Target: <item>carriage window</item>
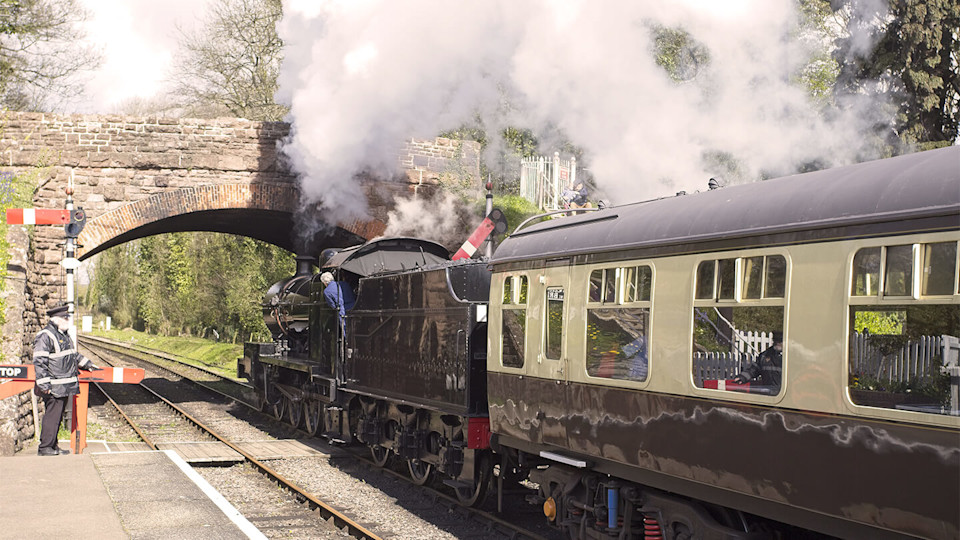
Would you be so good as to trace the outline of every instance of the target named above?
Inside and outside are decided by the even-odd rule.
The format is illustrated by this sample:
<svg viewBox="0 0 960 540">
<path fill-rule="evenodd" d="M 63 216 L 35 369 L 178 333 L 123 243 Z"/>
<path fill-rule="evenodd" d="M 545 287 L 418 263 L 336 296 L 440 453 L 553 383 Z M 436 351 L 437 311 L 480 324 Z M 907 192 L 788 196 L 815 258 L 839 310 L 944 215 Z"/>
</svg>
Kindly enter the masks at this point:
<svg viewBox="0 0 960 540">
<path fill-rule="evenodd" d="M 777 255 L 765 257 L 765 275 L 763 291 L 763 298 L 784 298 L 786 289 L 786 259 L 782 256 Z"/>
<path fill-rule="evenodd" d="M 717 261 L 718 266 L 717 277 L 717 281 L 718 299 L 731 300 L 735 298 L 736 284 L 736 259 L 723 259 Z"/>
<path fill-rule="evenodd" d="M 643 381 L 647 379 L 648 363 L 648 344 L 652 272 L 652 267 L 645 265 L 631 267 L 613 268 L 592 271 L 591 284 L 594 276 L 602 273 L 604 290 L 603 298 L 591 296 L 587 309 L 586 348 L 586 369 L 589 376 L 624 380 Z"/>
<path fill-rule="evenodd" d="M 874 296 L 878 294 L 879 290 L 880 261 L 881 257 L 881 248 L 867 248 L 859 250 L 855 255 L 853 262 L 853 277 L 851 295 L 856 296 Z"/>
<path fill-rule="evenodd" d="M 779 394 L 782 387 L 783 353 L 783 339 L 787 270 L 786 258 L 781 255 L 759 256 L 702 261 L 698 267 L 693 339 L 693 375 L 697 387 L 771 395 Z"/>
<path fill-rule="evenodd" d="M 503 304 L 526 304 L 527 298 L 528 281 L 526 276 L 509 276 L 504 280 L 503 299 Z"/>
<path fill-rule="evenodd" d="M 547 359 L 558 360 L 561 358 L 562 347 L 563 327 L 563 315 L 564 289 L 559 287 L 549 287 L 546 291 L 547 306 L 546 329 L 544 353 Z"/>
<path fill-rule="evenodd" d="M 956 373 L 957 357 L 960 341 L 960 304 L 917 303 L 895 305 L 850 307 L 849 374 L 849 394 L 852 401 L 859 405 L 947 415 L 960 415 L 958 399 L 957 376 L 951 377 L 951 372 Z"/>
<path fill-rule="evenodd" d="M 944 296 L 957 294 L 958 279 L 957 242 L 941 242 L 935 243 L 864 248 L 857 251 L 853 260 L 853 272 L 851 284 L 851 297 L 879 296 L 882 288 L 882 296 L 899 297 Z M 914 284 L 919 277 L 919 292 Z M 919 276 L 915 275 L 915 269 L 919 269 Z M 882 266 L 882 277 L 880 272 Z"/>
<path fill-rule="evenodd" d="M 884 296 L 912 296 L 913 245 L 901 245 L 899 246 L 891 246 L 886 248 L 886 257 L 884 291 Z"/>
<path fill-rule="evenodd" d="M 502 311 L 503 316 L 502 327 L 502 365 L 506 367 L 522 368 L 524 364 L 524 356 L 526 309 L 506 309 Z"/>
<path fill-rule="evenodd" d="M 589 300 L 593 302 L 600 302 L 602 297 L 601 292 L 603 289 L 603 278 L 604 270 L 594 270 L 591 274 L 589 286 Z"/>
<path fill-rule="evenodd" d="M 694 379 L 698 387 L 771 395 L 779 394 L 782 384 L 784 306 L 750 306 L 741 304 L 736 306 L 727 305 L 694 307 L 693 363 Z"/>
<path fill-rule="evenodd" d="M 715 269 L 715 261 L 710 261 L 703 261 L 698 265 L 696 288 L 696 299 L 714 299 Z"/>
<path fill-rule="evenodd" d="M 502 355 L 501 362 L 504 367 L 522 368 L 524 364 L 525 344 L 526 310 L 528 283 L 527 276 L 507 276 L 504 283 L 504 294 L 502 316 L 501 351 Z"/>
<path fill-rule="evenodd" d="M 957 241 L 922 244 L 885 246 L 860 249 L 854 256 L 849 318 L 848 381 L 850 399 L 857 405 L 955 416 L 960 415 L 960 389 L 958 385 L 958 353 L 960 349 L 960 305 L 956 301 L 958 282 Z M 880 295 L 898 297 L 893 303 L 877 304 L 873 298 Z"/>
<path fill-rule="evenodd" d="M 763 257 L 752 257 L 742 259 L 743 268 L 742 271 L 743 276 L 742 287 L 742 292 L 743 298 L 753 299 L 757 299 L 761 298 L 763 269 Z"/>
<path fill-rule="evenodd" d="M 921 285 L 921 294 L 925 296 L 940 295 L 950 295 L 955 293 L 955 289 L 957 270 L 957 242 L 952 242 L 926 244 L 923 251 Z"/>
</svg>

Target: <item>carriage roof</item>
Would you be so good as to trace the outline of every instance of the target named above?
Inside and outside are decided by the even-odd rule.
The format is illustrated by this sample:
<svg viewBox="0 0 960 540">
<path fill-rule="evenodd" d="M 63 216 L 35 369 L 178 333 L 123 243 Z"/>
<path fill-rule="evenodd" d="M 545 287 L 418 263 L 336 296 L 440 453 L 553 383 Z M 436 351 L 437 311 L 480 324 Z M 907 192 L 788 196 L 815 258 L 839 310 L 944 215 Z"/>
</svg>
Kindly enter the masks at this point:
<svg viewBox="0 0 960 540">
<path fill-rule="evenodd" d="M 960 146 L 941 149 L 692 194 L 641 202 L 535 224 L 508 237 L 499 247 L 492 261 L 495 265 L 517 261 L 585 255 L 594 260 L 623 258 L 629 255 L 644 255 L 688 253 L 716 249 L 822 241 L 844 238 L 956 229 L 960 227 Z"/>
</svg>

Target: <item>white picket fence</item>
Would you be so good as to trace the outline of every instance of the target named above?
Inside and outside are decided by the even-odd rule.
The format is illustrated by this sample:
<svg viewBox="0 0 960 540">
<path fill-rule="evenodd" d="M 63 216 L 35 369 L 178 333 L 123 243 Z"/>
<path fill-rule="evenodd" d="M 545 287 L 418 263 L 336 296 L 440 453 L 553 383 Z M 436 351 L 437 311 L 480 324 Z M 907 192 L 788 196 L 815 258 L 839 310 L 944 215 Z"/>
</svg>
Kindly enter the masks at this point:
<svg viewBox="0 0 960 540">
<path fill-rule="evenodd" d="M 730 352 L 710 352 L 706 353 L 696 352 L 694 356 L 694 379 L 698 386 L 702 386 L 702 380 L 710 380 L 731 379 L 740 373 L 747 364 L 755 361 L 758 355 L 768 348 L 773 345 L 773 332 L 743 332 L 737 331 Z"/>
<path fill-rule="evenodd" d="M 922 336 L 917 340 L 912 340 L 894 348 L 884 342 L 885 336 L 873 336 L 856 333 L 851 336 L 850 351 L 851 374 L 871 377 L 889 382 L 905 382 L 938 373 L 942 363 L 941 358 L 943 346 L 942 336 Z"/>
<path fill-rule="evenodd" d="M 576 158 L 572 157 L 568 160 L 561 160 L 557 151 L 551 159 L 547 159 L 542 156 L 521 159 L 520 195 L 532 202 L 545 211 L 557 210 L 563 208 L 561 196 L 563 191 L 576 184 Z"/>
</svg>

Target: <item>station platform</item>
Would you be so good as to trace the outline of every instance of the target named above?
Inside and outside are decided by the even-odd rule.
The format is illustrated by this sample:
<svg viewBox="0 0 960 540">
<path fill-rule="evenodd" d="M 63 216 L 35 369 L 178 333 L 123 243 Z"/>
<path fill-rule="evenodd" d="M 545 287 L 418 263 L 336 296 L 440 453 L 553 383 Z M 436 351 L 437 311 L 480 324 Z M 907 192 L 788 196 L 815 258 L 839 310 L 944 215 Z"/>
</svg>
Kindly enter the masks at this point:
<svg viewBox="0 0 960 540">
<path fill-rule="evenodd" d="M 56 539 L 223 539 L 266 538 L 200 476 L 174 451 L 136 451 L 136 443 L 127 445 L 91 441 L 82 455 L 37 456 L 35 446 L 13 456 L 0 458 L 0 538 Z M 70 445 L 61 442 L 61 449 Z"/>
</svg>

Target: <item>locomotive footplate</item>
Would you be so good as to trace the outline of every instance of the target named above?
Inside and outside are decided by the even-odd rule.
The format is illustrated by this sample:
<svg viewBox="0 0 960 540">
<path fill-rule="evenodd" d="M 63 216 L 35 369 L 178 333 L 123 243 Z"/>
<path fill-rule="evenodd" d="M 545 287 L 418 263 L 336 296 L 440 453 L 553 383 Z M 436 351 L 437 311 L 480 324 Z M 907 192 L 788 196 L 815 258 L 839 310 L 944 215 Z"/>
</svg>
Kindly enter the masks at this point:
<svg viewBox="0 0 960 540">
<path fill-rule="evenodd" d="M 268 364 L 288 369 L 302 372 L 312 374 L 311 368 L 315 367 L 315 364 L 308 361 L 308 359 L 294 357 L 283 355 L 260 355 L 258 359 L 261 363 Z"/>
</svg>

